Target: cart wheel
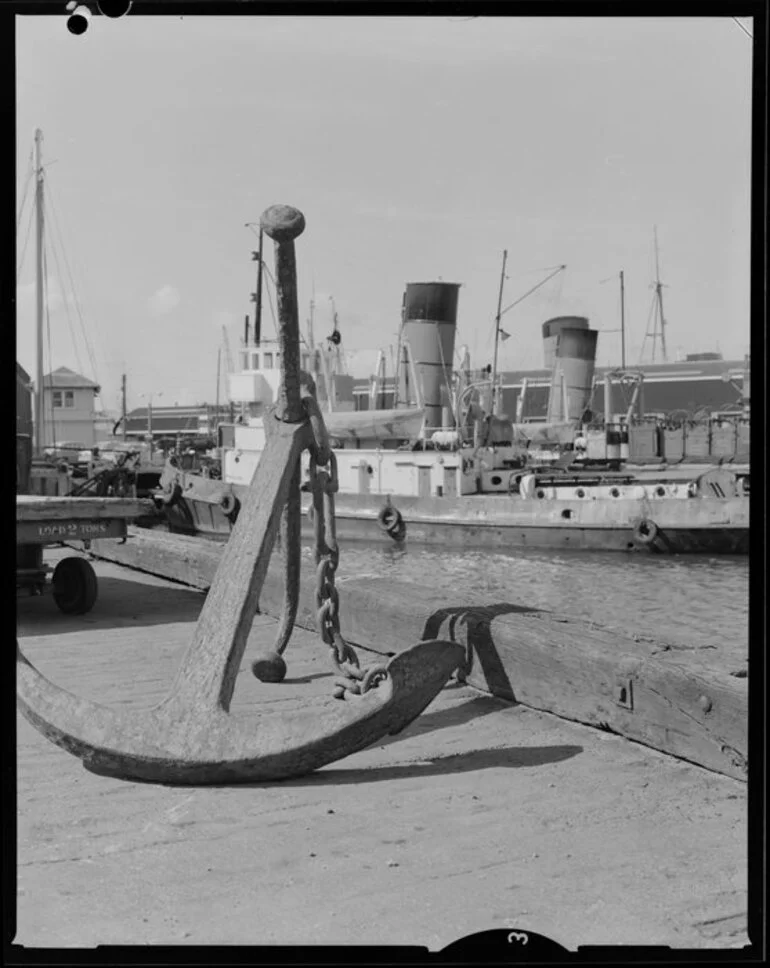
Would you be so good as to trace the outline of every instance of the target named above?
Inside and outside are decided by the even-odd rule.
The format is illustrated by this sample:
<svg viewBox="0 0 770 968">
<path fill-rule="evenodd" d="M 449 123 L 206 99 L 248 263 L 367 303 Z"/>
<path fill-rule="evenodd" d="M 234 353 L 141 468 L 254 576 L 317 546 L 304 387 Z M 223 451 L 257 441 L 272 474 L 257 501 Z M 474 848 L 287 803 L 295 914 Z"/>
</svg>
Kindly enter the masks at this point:
<svg viewBox="0 0 770 968">
<path fill-rule="evenodd" d="M 69 557 L 60 561 L 55 568 L 52 580 L 54 600 L 61 611 L 66 614 L 83 614 L 91 610 L 96 601 L 98 587 L 96 575 L 89 561 L 78 557 Z"/>
</svg>

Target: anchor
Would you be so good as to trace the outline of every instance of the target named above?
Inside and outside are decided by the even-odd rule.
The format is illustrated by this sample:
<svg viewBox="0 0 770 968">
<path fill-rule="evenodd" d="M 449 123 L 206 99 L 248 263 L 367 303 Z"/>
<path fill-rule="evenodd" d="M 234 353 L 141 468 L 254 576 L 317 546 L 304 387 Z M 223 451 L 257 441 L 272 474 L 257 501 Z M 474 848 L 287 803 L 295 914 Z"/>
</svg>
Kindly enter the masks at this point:
<svg viewBox="0 0 770 968">
<path fill-rule="evenodd" d="M 335 462 L 315 399 L 299 369 L 299 329 L 294 239 L 305 229 L 304 215 L 293 207 L 276 205 L 263 212 L 260 226 L 274 240 L 282 379 L 275 408 L 266 417 L 266 445 L 221 559 L 188 648 L 167 696 L 150 710 L 118 710 L 79 698 L 50 682 L 25 658 L 17 642 L 17 697 L 22 713 L 44 736 L 81 759 L 85 767 L 98 774 L 157 783 L 195 785 L 284 779 L 304 775 L 402 730 L 428 706 L 464 659 L 464 649 L 456 643 L 439 640 L 422 641 L 391 658 L 386 664 L 361 671 L 354 651 L 339 632 L 339 597 L 333 582 L 339 555 L 333 530 L 333 495 L 336 484 Z M 316 510 L 326 527 L 317 526 L 316 551 L 320 632 L 340 676 L 334 694 L 339 700 L 297 713 L 232 716 L 228 708 L 278 531 L 284 530 L 284 573 L 287 580 L 284 612 L 275 653 L 266 657 L 269 667 L 285 648 L 294 623 L 299 579 L 299 498 L 301 453 L 310 450 Z"/>
</svg>

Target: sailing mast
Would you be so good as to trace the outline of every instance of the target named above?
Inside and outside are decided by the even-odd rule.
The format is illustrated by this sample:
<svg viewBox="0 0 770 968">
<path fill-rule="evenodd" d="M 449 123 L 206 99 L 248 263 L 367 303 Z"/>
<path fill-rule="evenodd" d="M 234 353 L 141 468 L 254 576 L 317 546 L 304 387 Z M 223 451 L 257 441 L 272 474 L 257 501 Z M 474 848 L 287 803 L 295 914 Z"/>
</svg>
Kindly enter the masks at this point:
<svg viewBox="0 0 770 968">
<path fill-rule="evenodd" d="M 252 294 L 252 299 L 255 303 L 255 313 L 253 335 L 255 345 L 259 346 L 261 339 L 262 290 L 263 260 L 262 262 L 263 239 L 263 230 L 260 225 L 259 234 L 259 246 L 258 251 L 252 253 L 252 259 L 258 261 L 256 292 Z"/>
<path fill-rule="evenodd" d="M 625 334 L 625 298 L 624 275 L 624 271 L 620 270 L 619 276 L 620 280 L 620 290 L 621 336 L 621 366 L 624 371 L 626 367 Z"/>
<path fill-rule="evenodd" d="M 657 235 L 657 226 L 654 226 L 654 240 L 656 271 L 656 281 L 655 285 L 657 304 L 660 322 L 660 336 L 663 361 L 667 363 L 667 357 L 665 337 L 665 320 L 663 308 L 662 290 L 663 286 L 660 280 L 658 240 Z M 655 345 L 657 334 L 657 324 L 653 336 L 653 362 L 655 353 Z"/>
<path fill-rule="evenodd" d="M 221 366 L 221 345 L 218 349 L 217 362 L 216 391 L 215 416 L 214 422 L 215 426 L 215 434 L 218 434 L 218 429 L 220 421 L 220 388 Z"/>
<path fill-rule="evenodd" d="M 314 318 L 315 301 L 314 296 L 314 286 L 313 288 L 313 293 L 311 296 L 309 307 L 309 315 L 307 324 L 309 347 L 313 353 L 315 349 L 314 334 L 314 330 L 313 326 Z"/>
<path fill-rule="evenodd" d="M 127 378 L 125 373 L 123 373 L 121 379 L 121 414 L 122 438 L 125 442 L 127 438 Z"/>
<path fill-rule="evenodd" d="M 35 405 L 35 447 L 37 454 L 41 456 L 45 445 L 44 430 L 43 346 L 43 317 L 44 313 L 43 290 L 43 253 L 44 209 L 43 170 L 41 160 L 42 131 L 36 128 L 35 140 L 36 194 L 35 198 L 36 214 L 36 382 Z"/>
<path fill-rule="evenodd" d="M 503 260 L 500 281 L 496 320 L 494 347 L 493 363 L 491 379 L 492 381 L 491 396 L 491 414 L 497 414 L 497 372 L 498 354 L 500 335 L 500 323 L 502 312 L 502 302 L 507 256 L 507 248 L 503 253 Z"/>
</svg>

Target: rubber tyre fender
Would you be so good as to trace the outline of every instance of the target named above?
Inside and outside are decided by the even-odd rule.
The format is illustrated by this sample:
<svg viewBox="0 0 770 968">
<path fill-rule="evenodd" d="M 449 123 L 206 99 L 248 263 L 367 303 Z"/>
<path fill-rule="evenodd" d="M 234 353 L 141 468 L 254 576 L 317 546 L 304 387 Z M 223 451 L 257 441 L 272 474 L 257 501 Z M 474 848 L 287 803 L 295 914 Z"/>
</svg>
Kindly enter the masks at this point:
<svg viewBox="0 0 770 968">
<path fill-rule="evenodd" d="M 659 530 L 655 522 L 649 519 L 642 519 L 635 524 L 633 530 L 633 537 L 635 542 L 642 546 L 652 546 L 658 537 Z"/>
<path fill-rule="evenodd" d="M 394 508 L 392 506 L 386 505 L 379 511 L 377 518 L 377 523 L 381 530 L 388 532 L 396 524 L 399 512 Z"/>
<path fill-rule="evenodd" d="M 379 527 L 395 540 L 401 540 L 406 530 L 402 515 L 397 508 L 387 505 L 380 510 L 377 520 Z"/>
<path fill-rule="evenodd" d="M 85 558 L 70 557 L 61 560 L 57 565 L 52 576 L 53 597 L 60 611 L 66 614 L 84 614 L 90 611 L 96 602 L 98 591 L 97 577 L 92 566 Z"/>
<path fill-rule="evenodd" d="M 223 495 L 219 501 L 220 508 L 225 516 L 233 523 L 237 518 L 241 505 L 239 498 L 233 492 L 228 492 Z"/>
</svg>

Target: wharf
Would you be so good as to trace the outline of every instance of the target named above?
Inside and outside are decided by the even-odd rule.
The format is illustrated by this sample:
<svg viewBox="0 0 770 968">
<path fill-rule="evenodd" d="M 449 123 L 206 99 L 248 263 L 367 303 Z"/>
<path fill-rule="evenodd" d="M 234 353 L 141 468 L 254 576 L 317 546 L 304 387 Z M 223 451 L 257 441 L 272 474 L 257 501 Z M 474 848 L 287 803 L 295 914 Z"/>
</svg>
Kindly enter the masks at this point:
<svg viewBox="0 0 770 968">
<path fill-rule="evenodd" d="M 747 785 L 607 733 L 452 683 L 404 732 L 304 778 L 274 783 L 192 788 L 143 784 L 96 776 L 18 717 L 18 887 L 16 944 L 27 946 L 162 945 L 417 945 L 436 950 L 480 930 L 503 928 L 537 931 L 569 949 L 582 945 L 669 945 L 675 948 L 737 948 L 746 944 Z M 50 596 L 18 598 L 19 637 L 24 653 L 57 685 L 98 702 L 146 709 L 165 694 L 192 633 L 203 599 L 201 592 L 99 560 L 100 600 L 85 616 L 62 616 Z M 277 622 L 257 615 L 235 688 L 233 711 L 262 702 L 265 714 L 331 700 L 332 678 L 326 648 L 312 632 L 297 629 L 287 651 L 288 677 L 280 686 L 258 683 L 248 671 L 256 650 L 271 647 Z"/>
<path fill-rule="evenodd" d="M 342 596 L 343 634 L 355 645 L 369 647 L 383 653 L 396 653 L 424 638 L 447 637 L 465 645 L 467 682 L 493 695 L 586 724 L 609 729 L 654 748 L 739 779 L 746 779 L 748 763 L 748 653 L 746 641 L 726 640 L 718 648 L 695 641 L 673 642 L 611 629 L 516 602 L 490 602 L 464 593 L 462 587 L 438 591 L 391 579 L 343 573 L 336 575 Z M 90 553 L 100 558 L 202 589 L 209 588 L 221 559 L 224 543 L 148 529 L 132 528 L 126 543 L 95 540 Z M 273 557 L 260 593 L 259 611 L 276 618 L 282 614 L 285 584 L 278 555 Z M 297 625 L 315 630 L 317 607 L 313 569 L 301 568 Z"/>
</svg>

